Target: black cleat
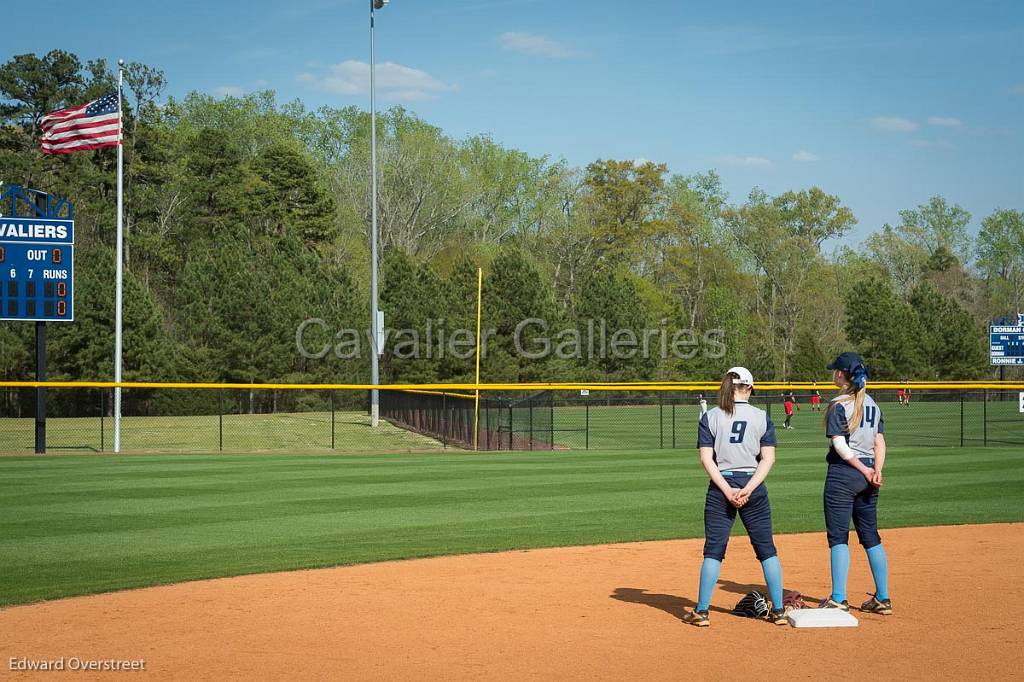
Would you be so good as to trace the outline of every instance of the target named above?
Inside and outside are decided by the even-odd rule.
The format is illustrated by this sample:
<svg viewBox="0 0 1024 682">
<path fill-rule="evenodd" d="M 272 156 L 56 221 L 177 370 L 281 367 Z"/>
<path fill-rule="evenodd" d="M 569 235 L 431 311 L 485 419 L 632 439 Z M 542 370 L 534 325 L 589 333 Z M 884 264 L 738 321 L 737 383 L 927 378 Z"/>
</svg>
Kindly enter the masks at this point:
<svg viewBox="0 0 1024 682">
<path fill-rule="evenodd" d="M 849 612 L 850 608 L 848 601 L 844 600 L 841 602 L 836 602 L 830 597 L 819 602 L 819 608 L 828 608 L 837 609 L 845 612 Z"/>
<path fill-rule="evenodd" d="M 892 604 L 890 599 L 880 600 L 874 595 L 871 595 L 871 599 L 863 603 L 861 607 L 861 611 L 867 613 L 872 613 L 889 616 L 893 614 Z"/>
</svg>

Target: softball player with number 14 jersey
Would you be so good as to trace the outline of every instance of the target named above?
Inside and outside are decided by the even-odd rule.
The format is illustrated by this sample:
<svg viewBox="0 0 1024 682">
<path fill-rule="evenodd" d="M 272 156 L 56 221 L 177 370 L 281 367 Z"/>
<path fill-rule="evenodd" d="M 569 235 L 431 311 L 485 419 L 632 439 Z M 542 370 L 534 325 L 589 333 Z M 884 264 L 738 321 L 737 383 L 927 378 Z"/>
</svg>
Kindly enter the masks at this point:
<svg viewBox="0 0 1024 682">
<path fill-rule="evenodd" d="M 782 589 L 782 571 L 773 540 L 770 502 L 763 482 L 775 462 L 775 427 L 765 412 L 748 403 L 754 384 L 752 374 L 744 367 L 734 367 L 725 374 L 719 392 L 719 405 L 702 415 L 698 429 L 698 444 L 701 462 L 711 479 L 706 496 L 704 517 L 705 527 L 704 559 L 701 567 L 698 602 L 695 609 L 684 616 L 684 622 L 701 627 L 709 626 L 708 611 L 713 590 L 717 582 L 735 517 L 739 514 L 763 571 L 773 608 L 768 619 L 778 625 L 786 625 Z"/>
<path fill-rule="evenodd" d="M 863 612 L 891 615 L 893 611 L 888 592 L 887 558 L 877 528 L 877 505 L 886 453 L 882 412 L 877 404 L 866 392 L 868 370 L 858 353 L 844 352 L 827 367 L 834 371 L 833 380 L 841 392 L 829 405 L 825 417 L 826 436 L 831 440 L 827 456 L 828 470 L 824 488 L 824 510 L 830 554 L 832 581 L 832 596 L 822 602 L 821 607 L 849 610 L 846 594 L 850 557 L 848 544 L 849 526 L 852 519 L 860 542 L 865 549 L 875 584 L 875 593 L 860 607 Z"/>
</svg>

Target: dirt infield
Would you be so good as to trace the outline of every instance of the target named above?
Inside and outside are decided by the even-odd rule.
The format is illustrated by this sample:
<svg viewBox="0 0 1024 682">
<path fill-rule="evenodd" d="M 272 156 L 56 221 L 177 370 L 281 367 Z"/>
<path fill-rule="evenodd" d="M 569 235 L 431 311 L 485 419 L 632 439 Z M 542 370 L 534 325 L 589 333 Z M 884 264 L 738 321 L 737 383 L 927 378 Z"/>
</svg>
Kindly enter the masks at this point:
<svg viewBox="0 0 1024 682">
<path fill-rule="evenodd" d="M 712 628 L 698 629 L 680 623 L 679 615 L 694 602 L 701 551 L 700 540 L 653 542 L 426 559 L 205 581 L 14 607 L 0 611 L 0 678 L 52 678 L 53 673 L 10 674 L 11 665 L 64 658 L 65 669 L 85 660 L 144 659 L 146 672 L 89 673 L 91 678 L 118 679 L 139 674 L 149 679 L 695 679 L 733 680 L 776 679 L 1018 679 L 1024 658 L 1020 616 L 1024 608 L 1024 525 L 988 525 L 889 530 L 882 533 L 890 556 L 894 617 L 861 615 L 858 629 L 800 630 L 737 618 L 724 611 L 761 580 L 760 569 L 744 537 L 734 537 L 712 605 Z M 822 534 L 778 536 L 786 587 L 815 598 L 826 594 L 828 584 L 827 547 Z M 850 584 L 850 601 L 859 603 L 871 584 L 864 553 L 854 548 Z"/>
</svg>

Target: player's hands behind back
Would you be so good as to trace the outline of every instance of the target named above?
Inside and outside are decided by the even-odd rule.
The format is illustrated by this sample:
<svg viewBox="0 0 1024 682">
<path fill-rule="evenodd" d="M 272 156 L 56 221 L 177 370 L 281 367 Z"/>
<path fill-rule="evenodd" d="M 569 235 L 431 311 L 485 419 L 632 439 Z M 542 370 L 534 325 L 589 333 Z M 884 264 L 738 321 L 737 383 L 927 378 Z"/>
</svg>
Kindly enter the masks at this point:
<svg viewBox="0 0 1024 682">
<path fill-rule="evenodd" d="M 881 471 L 873 468 L 868 468 L 862 472 L 863 474 L 870 484 L 876 487 L 881 487 L 883 479 Z"/>
<path fill-rule="evenodd" d="M 737 490 L 731 501 L 736 508 L 740 508 L 746 504 L 749 500 L 752 490 L 749 490 L 746 486 L 743 489 Z"/>
</svg>

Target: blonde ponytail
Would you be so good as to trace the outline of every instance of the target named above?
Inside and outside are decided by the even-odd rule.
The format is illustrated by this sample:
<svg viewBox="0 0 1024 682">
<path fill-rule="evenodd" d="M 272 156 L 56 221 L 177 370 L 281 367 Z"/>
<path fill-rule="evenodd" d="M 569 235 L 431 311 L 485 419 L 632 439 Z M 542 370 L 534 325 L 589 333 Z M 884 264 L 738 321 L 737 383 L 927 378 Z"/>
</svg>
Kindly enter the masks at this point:
<svg viewBox="0 0 1024 682">
<path fill-rule="evenodd" d="M 847 388 L 840 393 L 840 396 L 852 396 L 853 402 L 853 407 L 852 411 L 847 418 L 847 431 L 851 434 L 859 427 L 863 416 L 863 407 L 866 394 L 866 385 L 859 388 L 851 381 Z M 824 420 L 827 429 L 829 415 L 832 410 L 836 408 L 839 402 L 848 402 L 845 400 L 836 400 L 831 402 L 825 411 Z M 844 376 L 850 378 L 849 374 L 844 371 Z"/>
<path fill-rule="evenodd" d="M 857 429 L 861 423 L 863 415 L 863 406 L 866 393 L 866 386 L 857 390 L 852 386 L 850 387 L 855 389 L 853 412 L 849 418 L 848 425 L 848 429 L 851 433 Z"/>
</svg>

